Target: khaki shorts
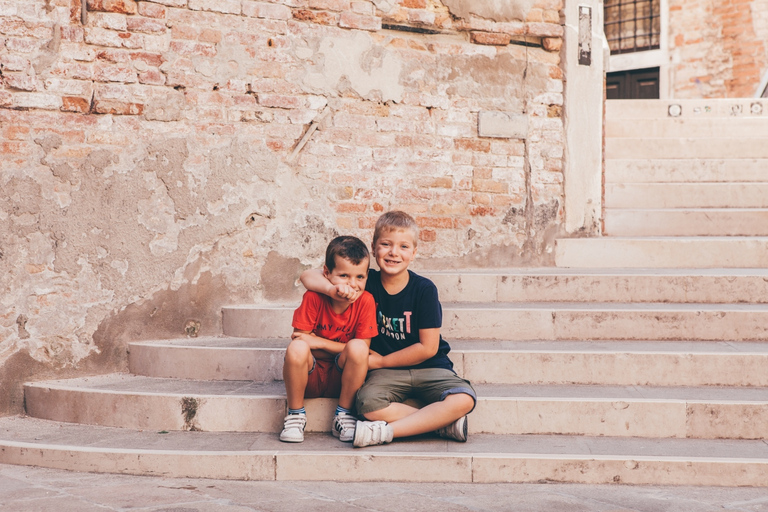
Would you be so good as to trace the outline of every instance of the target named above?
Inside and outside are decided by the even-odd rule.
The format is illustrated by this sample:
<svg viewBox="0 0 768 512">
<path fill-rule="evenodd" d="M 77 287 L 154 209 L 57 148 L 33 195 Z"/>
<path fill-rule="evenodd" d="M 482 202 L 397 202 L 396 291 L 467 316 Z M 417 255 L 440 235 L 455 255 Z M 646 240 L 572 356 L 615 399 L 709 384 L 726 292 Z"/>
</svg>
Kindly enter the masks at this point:
<svg viewBox="0 0 768 512">
<path fill-rule="evenodd" d="M 364 384 L 358 391 L 356 397 L 356 406 L 358 414 L 365 414 L 383 409 L 394 402 L 401 403 L 409 399 L 413 399 L 425 405 L 443 400 L 448 396 L 452 394 L 464 393 L 470 395 L 476 403 L 477 399 L 476 394 L 469 381 L 459 377 L 451 370 L 441 368 L 409 369 L 379 369 L 370 371 Z"/>
</svg>

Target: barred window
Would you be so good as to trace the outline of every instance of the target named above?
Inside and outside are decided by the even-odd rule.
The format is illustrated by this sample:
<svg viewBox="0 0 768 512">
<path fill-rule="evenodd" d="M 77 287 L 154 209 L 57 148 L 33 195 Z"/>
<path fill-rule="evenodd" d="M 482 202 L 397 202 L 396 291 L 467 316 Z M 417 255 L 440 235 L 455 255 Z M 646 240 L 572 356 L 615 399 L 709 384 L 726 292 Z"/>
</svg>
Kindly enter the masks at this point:
<svg viewBox="0 0 768 512">
<path fill-rule="evenodd" d="M 606 0 L 604 7 L 604 28 L 612 54 L 626 53 L 660 48 L 661 19 L 660 14 L 660 0 Z"/>
</svg>

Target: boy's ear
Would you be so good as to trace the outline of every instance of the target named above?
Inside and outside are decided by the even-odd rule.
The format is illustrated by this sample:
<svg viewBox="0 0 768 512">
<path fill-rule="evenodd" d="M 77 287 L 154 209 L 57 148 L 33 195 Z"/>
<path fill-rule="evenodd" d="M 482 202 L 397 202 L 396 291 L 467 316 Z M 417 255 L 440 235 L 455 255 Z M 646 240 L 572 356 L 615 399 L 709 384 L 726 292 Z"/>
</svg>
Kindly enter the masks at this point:
<svg viewBox="0 0 768 512">
<path fill-rule="evenodd" d="M 329 277 L 330 273 L 330 272 L 325 264 L 323 266 L 323 276 L 327 278 Z"/>
</svg>

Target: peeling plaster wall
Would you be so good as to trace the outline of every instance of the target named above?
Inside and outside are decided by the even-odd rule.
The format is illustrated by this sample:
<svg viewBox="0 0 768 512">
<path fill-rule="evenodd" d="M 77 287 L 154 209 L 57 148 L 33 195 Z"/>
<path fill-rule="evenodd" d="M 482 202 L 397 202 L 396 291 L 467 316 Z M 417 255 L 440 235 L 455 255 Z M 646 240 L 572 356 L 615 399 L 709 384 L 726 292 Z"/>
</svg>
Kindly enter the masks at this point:
<svg viewBox="0 0 768 512">
<path fill-rule="evenodd" d="M 347 232 L 368 240 L 378 214 L 394 207 L 412 212 L 422 227 L 420 267 L 551 265 L 552 241 L 562 228 L 563 76 L 559 55 L 561 1 L 545 0 L 511 2 L 470 10 L 468 2 L 427 0 L 329 1 L 176 0 L 89 2 L 87 26 L 80 25 L 80 0 L 6 0 L 0 4 L 0 290 L 0 386 L 9 393 L 0 398 L 0 415 L 22 410 L 21 381 L 126 369 L 126 343 L 131 340 L 219 334 L 221 304 L 296 301 L 302 293 L 295 280 L 302 269 L 319 264 L 329 238 Z M 478 114 L 484 110 L 525 117 L 527 131 L 517 138 L 478 133 Z M 298 142 L 316 127 L 303 147 Z M 327 107 L 328 117 L 314 125 Z"/>
</svg>

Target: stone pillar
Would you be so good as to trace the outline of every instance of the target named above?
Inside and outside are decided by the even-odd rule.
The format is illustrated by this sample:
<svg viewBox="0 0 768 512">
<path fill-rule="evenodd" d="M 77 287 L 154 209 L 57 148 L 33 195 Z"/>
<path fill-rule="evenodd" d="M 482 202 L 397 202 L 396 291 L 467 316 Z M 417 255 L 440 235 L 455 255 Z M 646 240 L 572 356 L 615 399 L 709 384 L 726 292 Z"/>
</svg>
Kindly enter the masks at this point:
<svg viewBox="0 0 768 512">
<path fill-rule="evenodd" d="M 565 87 L 565 109 L 566 153 L 564 175 L 565 205 L 565 229 L 568 234 L 598 235 L 601 231 L 602 203 L 604 83 L 603 20 L 603 2 L 598 0 L 577 1 L 565 2 L 565 43 L 563 49 L 563 57 L 566 80 Z"/>
</svg>

